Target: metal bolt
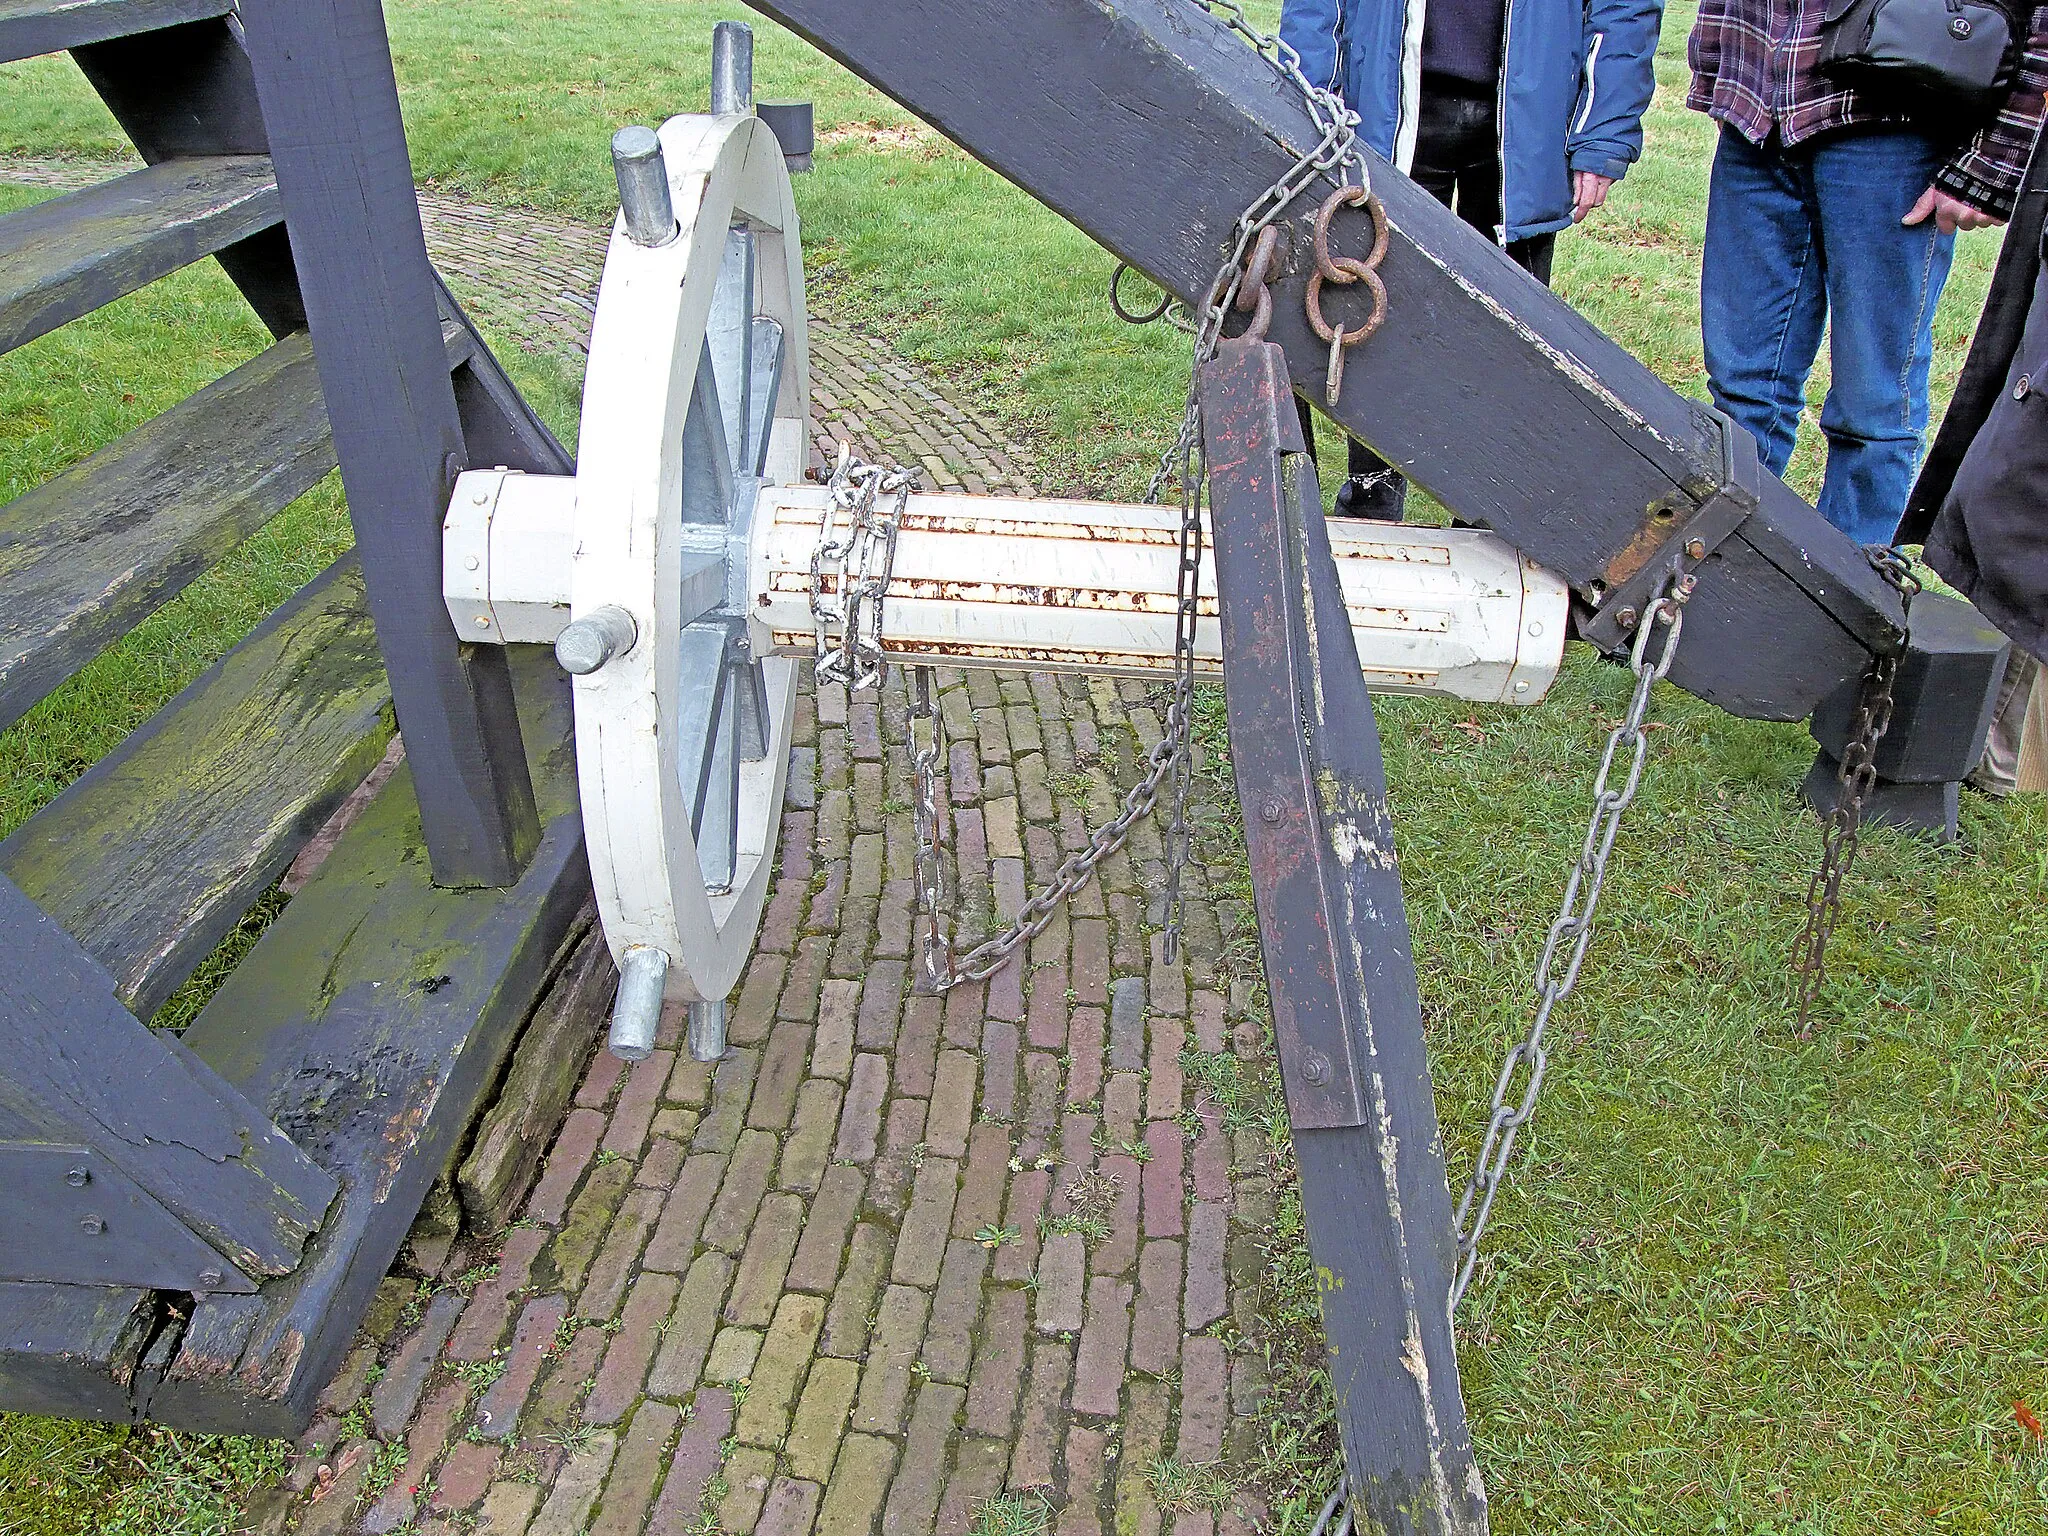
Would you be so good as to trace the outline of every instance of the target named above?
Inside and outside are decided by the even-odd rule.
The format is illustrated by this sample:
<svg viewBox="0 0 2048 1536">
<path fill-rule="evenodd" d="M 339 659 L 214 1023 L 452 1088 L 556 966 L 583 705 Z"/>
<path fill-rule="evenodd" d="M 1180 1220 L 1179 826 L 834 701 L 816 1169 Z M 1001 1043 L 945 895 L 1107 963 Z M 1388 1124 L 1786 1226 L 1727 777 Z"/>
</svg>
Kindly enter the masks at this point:
<svg viewBox="0 0 2048 1536">
<path fill-rule="evenodd" d="M 197 1278 L 202 1286 L 211 1287 L 218 1286 L 224 1278 L 223 1272 L 217 1268 L 208 1267 L 199 1271 Z"/>
<path fill-rule="evenodd" d="M 1682 598 L 1689 598 L 1696 589 L 1698 584 L 1698 578 L 1691 574 L 1687 574 L 1678 581 L 1675 589 L 1678 596 Z"/>
<path fill-rule="evenodd" d="M 1621 608 L 1616 616 L 1619 627 L 1623 629 L 1632 629 L 1637 625 L 1639 617 L 1638 612 L 1633 606 Z"/>
<path fill-rule="evenodd" d="M 487 629 L 491 627 L 491 620 L 488 616 L 480 615 L 475 620 L 476 627 L 480 629 Z"/>
<path fill-rule="evenodd" d="M 711 110 L 713 116 L 750 113 L 753 108 L 753 32 L 745 22 L 723 21 L 714 25 L 712 43 Z"/>
<path fill-rule="evenodd" d="M 611 1053 L 624 1062 L 638 1062 L 650 1056 L 654 1048 L 669 961 L 667 953 L 651 946 L 637 945 L 627 948 L 620 961 L 620 978 L 608 1042 Z"/>
<path fill-rule="evenodd" d="M 83 1188 L 90 1180 L 90 1170 L 83 1165 L 70 1167 L 66 1172 L 65 1181 L 71 1188 Z"/>
<path fill-rule="evenodd" d="M 473 504 L 479 506 L 486 505 L 489 499 L 488 492 L 480 489 L 473 493 L 472 500 Z"/>
<path fill-rule="evenodd" d="M 571 674 L 581 676 L 595 672 L 613 658 L 630 650 L 637 641 L 637 625 L 629 612 L 615 605 L 605 605 L 566 626 L 557 639 L 555 649 L 559 664 Z"/>
<path fill-rule="evenodd" d="M 613 138 L 612 151 L 626 233 L 635 243 L 645 247 L 661 247 L 676 238 L 678 228 L 660 142 L 653 130 L 637 125 L 620 129 Z"/>
<path fill-rule="evenodd" d="M 727 1006 L 724 1000 L 694 1002 L 688 1005 L 686 1041 L 692 1059 L 702 1062 L 713 1062 L 724 1058 L 727 1046 Z"/>
<path fill-rule="evenodd" d="M 1328 1057 L 1319 1051 L 1310 1051 L 1303 1061 L 1303 1076 L 1308 1083 L 1315 1086 L 1323 1086 L 1329 1082 L 1331 1074 L 1331 1063 Z"/>
<path fill-rule="evenodd" d="M 87 1214 L 80 1221 L 81 1230 L 88 1235 L 100 1235 L 104 1230 L 105 1224 L 102 1217 L 96 1214 Z"/>
<path fill-rule="evenodd" d="M 1704 540 L 1697 538 L 1689 539 L 1685 546 L 1685 552 L 1688 558 L 1696 561 L 1704 558 L 1707 552 Z"/>
<path fill-rule="evenodd" d="M 1260 810 L 1261 820 L 1270 825 L 1276 825 L 1282 820 L 1283 809 L 1278 801 L 1270 798 L 1262 803 Z"/>
<path fill-rule="evenodd" d="M 475 571 L 480 568 L 480 559 L 476 556 L 472 555 L 465 558 L 464 565 L 466 570 Z"/>
</svg>

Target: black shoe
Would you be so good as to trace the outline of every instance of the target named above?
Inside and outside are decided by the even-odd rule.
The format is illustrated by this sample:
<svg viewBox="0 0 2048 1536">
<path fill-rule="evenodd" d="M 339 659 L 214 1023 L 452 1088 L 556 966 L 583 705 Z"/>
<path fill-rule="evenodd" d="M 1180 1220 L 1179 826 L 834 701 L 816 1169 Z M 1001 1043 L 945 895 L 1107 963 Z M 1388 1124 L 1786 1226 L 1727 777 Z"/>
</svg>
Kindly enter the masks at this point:
<svg viewBox="0 0 2048 1536">
<path fill-rule="evenodd" d="M 1370 519 L 1398 523 L 1404 520 L 1406 485 L 1405 477 L 1390 468 L 1368 476 L 1347 478 L 1338 488 L 1332 516 Z"/>
</svg>

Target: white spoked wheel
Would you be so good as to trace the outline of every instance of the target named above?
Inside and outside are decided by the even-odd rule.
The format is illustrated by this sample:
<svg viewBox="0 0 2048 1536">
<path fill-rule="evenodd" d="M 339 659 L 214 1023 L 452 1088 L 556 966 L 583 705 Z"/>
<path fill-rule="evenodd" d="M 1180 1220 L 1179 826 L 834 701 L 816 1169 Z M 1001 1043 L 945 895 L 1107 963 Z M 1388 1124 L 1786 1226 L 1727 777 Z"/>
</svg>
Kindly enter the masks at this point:
<svg viewBox="0 0 2048 1536">
<path fill-rule="evenodd" d="M 805 306 L 797 219 L 782 151 L 769 127 L 752 116 L 677 116 L 658 131 L 680 232 L 661 246 L 642 246 L 615 226 L 600 288 L 589 355 L 577 476 L 572 616 L 619 608 L 633 618 L 634 642 L 574 684 L 578 770 L 596 898 L 615 959 L 643 947 L 667 956 L 663 995 L 682 1002 L 718 1002 L 732 990 L 752 947 L 772 870 L 790 742 L 798 663 L 773 656 L 747 610 L 747 540 L 762 484 L 794 484 L 805 466 L 808 383 Z"/>
</svg>

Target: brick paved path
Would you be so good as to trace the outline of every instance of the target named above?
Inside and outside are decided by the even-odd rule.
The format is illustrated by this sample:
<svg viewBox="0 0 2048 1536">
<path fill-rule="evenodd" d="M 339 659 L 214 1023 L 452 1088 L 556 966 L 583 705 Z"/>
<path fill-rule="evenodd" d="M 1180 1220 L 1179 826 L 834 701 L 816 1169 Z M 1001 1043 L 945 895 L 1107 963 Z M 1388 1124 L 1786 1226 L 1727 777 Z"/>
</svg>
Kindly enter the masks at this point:
<svg viewBox="0 0 2048 1536">
<path fill-rule="evenodd" d="M 1189 871 L 1190 954 L 1168 967 L 1146 919 L 1163 851 L 1150 821 L 1016 966 L 940 999 L 907 988 L 913 897 L 904 696 L 896 683 L 879 699 L 828 687 L 803 700 L 778 882 L 731 1020 L 732 1051 L 714 1070 L 679 1054 L 673 1018 L 654 1057 L 627 1071 L 599 1052 L 511 1230 L 412 1248 L 420 1272 L 391 1277 L 262 1526 L 328 1536 L 347 1531 L 564 1536 L 722 1530 L 736 1536 L 917 1536 L 992 1528 L 982 1502 L 1007 1489 L 1042 1505 L 1055 1536 L 1205 1536 L 1247 1523 L 1239 1507 L 1160 1507 L 1160 1475 L 1242 1456 L 1262 1381 L 1249 1285 L 1263 1264 L 1252 1235 L 1271 1208 L 1260 1139 L 1235 1148 L 1219 1107 L 1195 1082 L 1235 1048 L 1256 1052 L 1219 969 L 1225 923 L 1205 869 Z M 942 673 L 963 930 L 1005 918 L 1103 820 L 1161 732 L 1159 708 L 1137 683 Z M 936 485 L 1031 492 L 999 430 L 879 342 L 826 320 L 811 326 L 819 439 L 850 434 L 869 455 L 919 460 Z M 570 223 L 425 198 L 429 244 L 463 302 L 531 348 L 573 353 L 584 343 L 602 238 Z M 0 175 L 93 176 L 11 162 Z"/>
</svg>

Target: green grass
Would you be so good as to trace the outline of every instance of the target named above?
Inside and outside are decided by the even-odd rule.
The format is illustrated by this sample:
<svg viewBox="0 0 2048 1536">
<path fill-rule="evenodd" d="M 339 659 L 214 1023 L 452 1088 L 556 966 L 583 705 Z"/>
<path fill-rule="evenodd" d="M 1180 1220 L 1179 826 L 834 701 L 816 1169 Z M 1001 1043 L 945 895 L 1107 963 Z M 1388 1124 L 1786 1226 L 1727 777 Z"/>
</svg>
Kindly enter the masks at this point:
<svg viewBox="0 0 2048 1536">
<path fill-rule="evenodd" d="M 240 1528 L 240 1509 L 249 1494 L 281 1477 L 288 1447 L 282 1442 L 185 1435 L 151 1426 L 133 1430 L 9 1415 L 0 1424 L 0 1536 L 225 1536 Z"/>
<path fill-rule="evenodd" d="M 1664 688 L 1646 792 L 1620 844 L 1592 960 L 1557 1025 L 1547 1102 L 1523 1144 L 1461 1322 L 1465 1391 L 1499 1532 L 2002 1533 L 2048 1529 L 2048 1459 L 2014 1411 L 2048 1402 L 2048 1043 L 2040 1026 L 2048 947 L 2048 806 L 1969 800 L 1957 848 L 1874 832 L 1852 882 L 1815 1042 L 1791 1039 L 1784 967 L 1819 834 L 1795 796 L 1812 748 L 1799 729 L 1737 722 Z M 1115 322 L 1104 298 L 1112 261 L 1089 241 L 783 33 L 758 25 L 761 93 L 815 98 L 823 137 L 817 173 L 797 183 L 812 273 L 839 309 L 974 391 L 1036 453 L 1048 489 L 1129 494 L 1172 429 L 1187 374 L 1183 337 Z M 1526 713 L 1393 698 L 1380 706 L 1452 1175 L 1468 1167 L 1500 1053 L 1526 1017 L 1527 977 L 1582 830 L 1594 754 L 1624 702 L 1624 676 L 1575 652 L 1549 702 Z M 610 217 L 609 132 L 704 100 L 709 22 L 746 11 L 700 0 L 479 0 L 457 7 L 402 0 L 390 15 L 418 172 L 447 190 L 592 218 Z M 256 349 L 262 335 L 209 266 L 0 361 L 0 493 L 34 482 Z M 332 484 L 0 741 L 0 831 L 17 824 L 347 540 Z M 1701 397 L 1695 282 L 1712 127 L 1679 107 L 1686 7 L 1672 7 L 1645 158 L 1593 224 L 1560 240 L 1558 290 L 1678 388 Z M 1280 1188 L 1268 1231 L 1272 1289 L 1264 1339 L 1277 1386 L 1259 1426 L 1257 1481 L 1286 1529 L 1302 1530 L 1333 1442 L 1284 1124 L 1268 1069 L 1193 1057 L 1188 1068 L 1262 1144 Z M 18 1418 L 0 1422 L 0 1506 L 38 1536 L 99 1525 L 118 1499 L 171 1516 L 198 1466 L 210 1499 L 260 1479 L 265 1455 L 234 1442 L 176 1441 Z M 67 61 L 0 66 L 0 153 L 105 155 L 122 141 Z M 1952 386 L 1998 243 L 1966 237 L 1937 327 L 1936 407 Z M 573 380 L 501 347 L 552 420 L 567 425 Z M 1233 857 L 1227 781 L 1213 752 L 1205 792 L 1216 852 Z M 1045 1528 L 1044 1512 L 997 1502 L 976 1517 L 987 1535 Z M 1791 477 L 1811 495 L 1820 463 L 1810 422 Z M 1220 746 L 1218 698 L 1204 699 L 1209 743 Z"/>
</svg>

